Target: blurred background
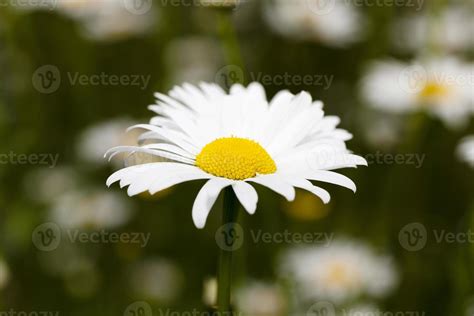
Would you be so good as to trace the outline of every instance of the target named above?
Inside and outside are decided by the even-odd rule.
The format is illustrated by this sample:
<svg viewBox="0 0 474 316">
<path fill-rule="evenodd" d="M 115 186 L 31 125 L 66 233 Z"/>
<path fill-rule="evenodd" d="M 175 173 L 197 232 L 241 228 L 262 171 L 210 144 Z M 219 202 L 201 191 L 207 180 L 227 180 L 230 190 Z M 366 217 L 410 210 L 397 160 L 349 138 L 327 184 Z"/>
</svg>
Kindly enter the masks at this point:
<svg viewBox="0 0 474 316">
<path fill-rule="evenodd" d="M 136 122 L 148 122 L 154 91 L 164 92 L 181 83 L 216 82 L 227 89 L 232 83 L 258 81 L 264 85 L 269 99 L 279 90 L 305 91 L 325 103 L 325 113 L 341 117 L 341 126 L 355 135 L 347 146 L 368 160 L 369 167 L 342 171 L 357 183 L 357 194 L 338 187 L 327 186 L 333 197 L 329 205 L 299 190 L 292 204 L 259 187 L 259 208 L 254 216 L 242 212 L 240 218 L 244 242 L 235 249 L 235 286 L 233 303 L 239 315 L 260 316 L 299 315 L 462 315 L 474 316 L 474 120 L 474 33 L 473 2 L 469 0 L 225 0 L 0 0 L 0 241 L 0 315 L 83 315 L 96 316 L 207 315 L 215 303 L 215 277 L 219 246 L 215 237 L 220 225 L 221 203 L 217 202 L 204 230 L 196 230 L 191 219 L 191 206 L 202 182 L 186 183 L 152 196 L 129 197 L 116 186 L 106 189 L 105 180 L 112 171 L 125 166 L 121 158 L 108 162 L 102 158 L 105 150 L 117 145 L 135 144 L 137 135 L 124 129 Z M 141 162 L 144 157 L 125 158 L 125 165 Z"/>
</svg>

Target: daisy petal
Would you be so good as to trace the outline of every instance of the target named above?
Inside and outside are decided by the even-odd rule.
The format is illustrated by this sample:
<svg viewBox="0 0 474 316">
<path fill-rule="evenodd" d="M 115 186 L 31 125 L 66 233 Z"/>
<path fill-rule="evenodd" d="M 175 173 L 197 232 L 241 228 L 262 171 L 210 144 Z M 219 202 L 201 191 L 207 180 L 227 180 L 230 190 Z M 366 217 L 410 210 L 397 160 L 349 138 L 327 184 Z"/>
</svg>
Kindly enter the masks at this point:
<svg viewBox="0 0 474 316">
<path fill-rule="evenodd" d="M 204 185 L 199 192 L 194 202 L 192 213 L 192 217 L 195 224 L 197 228 L 202 229 L 205 225 L 208 215 L 218 196 L 222 189 L 232 184 L 233 180 L 226 179 L 222 178 L 213 178 L 208 181 Z"/>
<path fill-rule="evenodd" d="M 258 200 L 258 196 L 256 191 L 253 186 L 243 181 L 239 181 L 232 185 L 234 191 L 237 197 L 243 206 L 249 214 L 254 214 L 256 210 Z"/>
<path fill-rule="evenodd" d="M 260 175 L 254 178 L 249 179 L 245 180 L 252 182 L 265 186 L 270 189 L 283 196 L 289 201 L 293 201 L 295 197 L 295 191 L 293 186 L 284 181 L 284 178 L 278 175 L 274 174 L 268 175 Z"/>
<path fill-rule="evenodd" d="M 330 195 L 327 191 L 323 189 L 313 185 L 310 181 L 306 180 L 307 179 L 287 178 L 288 182 L 292 184 L 294 186 L 308 191 L 319 197 L 325 204 L 329 203 L 330 199 Z"/>
<path fill-rule="evenodd" d="M 341 174 L 335 172 L 323 170 L 317 170 L 315 171 L 309 171 L 305 174 L 304 178 L 311 180 L 319 181 L 334 184 L 345 187 L 356 193 L 356 186 L 354 182 L 349 178 Z"/>
</svg>

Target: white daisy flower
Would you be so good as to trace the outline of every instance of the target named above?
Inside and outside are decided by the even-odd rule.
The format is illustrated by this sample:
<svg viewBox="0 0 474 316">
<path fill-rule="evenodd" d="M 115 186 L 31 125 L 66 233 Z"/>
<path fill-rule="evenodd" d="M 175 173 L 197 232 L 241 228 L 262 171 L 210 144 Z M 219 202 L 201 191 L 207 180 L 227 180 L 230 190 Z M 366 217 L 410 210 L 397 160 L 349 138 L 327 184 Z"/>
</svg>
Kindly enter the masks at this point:
<svg viewBox="0 0 474 316">
<path fill-rule="evenodd" d="M 105 8 L 94 13 L 95 14 L 83 20 L 85 33 L 86 36 L 97 40 L 119 40 L 148 32 L 156 22 L 156 17 L 153 11 L 150 11 L 145 14 L 139 14 L 129 10 L 124 5 L 124 0 L 107 0 Z M 129 0 L 132 4 L 129 5 L 133 6 L 133 0 Z M 97 2 L 103 2 L 103 0 Z"/>
<path fill-rule="evenodd" d="M 408 64 L 396 61 L 382 61 L 374 63 L 370 68 L 362 82 L 362 94 L 369 104 L 376 108 L 390 112 L 399 113 L 418 111 L 426 111 L 438 117 L 451 127 L 456 128 L 464 125 L 474 111 L 474 66 L 452 57 L 439 58 L 426 61 L 419 61 Z"/>
<path fill-rule="evenodd" d="M 4 289 L 8 283 L 10 278 L 10 270 L 8 266 L 4 260 L 2 259 L 0 259 L 0 290 Z"/>
<path fill-rule="evenodd" d="M 457 148 L 457 152 L 459 159 L 467 163 L 473 168 L 474 168 L 474 135 L 470 135 L 462 139 Z"/>
<path fill-rule="evenodd" d="M 255 281 L 245 286 L 238 288 L 235 294 L 236 307 L 243 316 L 280 316 L 287 315 L 286 309 L 287 305 L 282 290 L 276 285 L 259 282 Z"/>
<path fill-rule="evenodd" d="M 451 52 L 468 50 L 474 48 L 474 21 L 470 12 L 470 8 L 466 8 L 458 5 L 453 5 L 442 11 L 439 16 L 435 17 L 425 14 L 413 14 L 399 18 L 394 24 L 392 31 L 395 44 L 398 48 L 408 51 L 420 51 L 427 48 L 431 45 L 435 45 Z"/>
<path fill-rule="evenodd" d="M 111 229 L 116 228 L 124 224 L 131 218 L 132 212 L 132 207 L 129 201 L 116 192 L 97 190 L 89 192 L 75 191 L 69 192 L 61 196 L 54 202 L 50 211 L 51 220 L 63 228 L 74 228 Z"/>
<path fill-rule="evenodd" d="M 110 40 L 121 39 L 148 31 L 155 22 L 157 18 L 152 10 L 140 10 L 135 8 L 133 0 L 55 0 L 50 0 L 54 2 L 54 7 L 60 12 L 76 20 L 82 24 L 86 36 L 93 39 L 104 40 Z"/>
<path fill-rule="evenodd" d="M 376 255 L 369 246 L 350 241 L 339 240 L 333 242 L 328 246 L 299 248 L 291 250 L 283 257 L 281 272 L 284 277 L 290 276 L 290 279 L 294 281 L 298 292 L 304 300 L 328 300 L 335 303 L 343 303 L 364 295 L 375 297 L 381 297 L 387 295 L 393 288 L 397 281 L 397 275 L 390 258 Z"/>
<path fill-rule="evenodd" d="M 352 136 L 344 130 L 335 128 L 340 120 L 336 117 L 325 117 L 320 101 L 313 102 L 309 93 L 303 92 L 296 96 L 287 91 L 281 91 L 268 103 L 263 87 L 257 83 L 252 83 L 246 88 L 238 84 L 233 85 L 228 95 L 216 84 L 203 83 L 198 87 L 188 84 L 173 88 L 168 95 L 156 93 L 157 104 L 150 106 L 151 110 L 160 115 L 151 119 L 150 124 L 142 124 L 131 127 L 146 130 L 139 140 L 152 142 L 141 146 L 123 146 L 110 149 L 106 155 L 110 157 L 123 152 L 142 152 L 166 158 L 172 161 L 144 164 L 125 168 L 111 175 L 107 181 L 108 186 L 120 180 L 120 187 L 128 186 L 128 195 L 133 196 L 148 190 L 152 194 L 179 183 L 201 179 L 208 180 L 196 197 L 192 211 L 192 217 L 197 228 L 204 228 L 209 213 L 221 190 L 231 185 L 237 197 L 250 215 L 255 212 L 258 198 L 256 190 L 248 183 L 254 183 L 266 186 L 290 200 L 295 198 L 295 187 L 307 190 L 320 197 L 326 204 L 331 197 L 327 191 L 312 184 L 309 180 L 332 183 L 356 190 L 355 185 L 349 178 L 329 170 L 367 164 L 364 159 L 349 152 L 345 144 Z M 325 154 L 324 159 L 320 159 L 320 155 Z"/>
<path fill-rule="evenodd" d="M 163 304 L 168 304 L 177 299 L 182 289 L 184 277 L 180 269 L 172 262 L 163 258 L 150 258 L 136 264 L 132 269 L 130 277 L 131 287 L 136 296 L 144 299 L 149 300 Z"/>
<path fill-rule="evenodd" d="M 328 1 L 326 6 L 322 6 L 320 0 L 275 0 L 264 7 L 264 11 L 265 17 L 269 25 L 277 32 L 285 36 L 302 40 L 308 40 L 321 42 L 333 46 L 344 46 L 356 42 L 361 39 L 364 24 L 362 15 L 356 8 L 346 1 L 340 0 Z"/>
</svg>

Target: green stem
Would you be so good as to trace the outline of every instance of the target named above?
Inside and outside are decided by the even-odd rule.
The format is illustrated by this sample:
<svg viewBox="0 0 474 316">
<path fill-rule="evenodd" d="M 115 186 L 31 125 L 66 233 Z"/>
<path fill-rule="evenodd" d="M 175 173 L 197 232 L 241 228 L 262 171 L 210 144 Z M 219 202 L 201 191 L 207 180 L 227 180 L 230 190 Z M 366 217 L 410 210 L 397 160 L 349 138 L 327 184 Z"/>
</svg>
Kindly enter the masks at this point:
<svg viewBox="0 0 474 316">
<path fill-rule="evenodd" d="M 232 310 L 230 301 L 231 297 L 232 266 L 232 260 L 233 250 L 225 250 L 221 248 L 218 271 L 218 295 L 217 299 L 218 311 L 223 315 L 230 314 Z M 237 220 L 239 203 L 236 196 L 231 186 L 224 190 L 223 225 L 226 225 L 226 231 L 231 232 Z"/>
</svg>

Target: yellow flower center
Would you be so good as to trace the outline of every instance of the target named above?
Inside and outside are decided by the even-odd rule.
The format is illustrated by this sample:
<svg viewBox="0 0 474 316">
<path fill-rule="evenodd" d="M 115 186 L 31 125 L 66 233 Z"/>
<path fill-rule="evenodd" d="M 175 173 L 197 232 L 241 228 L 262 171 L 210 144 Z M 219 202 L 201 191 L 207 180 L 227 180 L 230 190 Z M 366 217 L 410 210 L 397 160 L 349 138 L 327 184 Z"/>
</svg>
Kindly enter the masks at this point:
<svg viewBox="0 0 474 316">
<path fill-rule="evenodd" d="M 336 284 L 342 286 L 348 286 L 354 281 L 350 271 L 349 270 L 344 264 L 340 263 L 333 263 L 333 266 L 330 267 L 328 273 L 327 277 L 327 281 L 332 284 Z"/>
<path fill-rule="evenodd" d="M 450 96 L 451 91 L 449 87 L 445 85 L 440 84 L 436 82 L 427 82 L 426 84 L 420 92 L 419 94 L 419 98 L 423 101 L 427 101 L 444 99 Z"/>
<path fill-rule="evenodd" d="M 261 145 L 252 140 L 234 137 L 223 138 L 217 139 L 206 145 L 196 157 L 196 165 L 203 170 L 216 176 L 237 180 L 241 180 L 254 177 L 258 174 L 270 174 L 275 172 L 277 168 L 275 162 Z"/>
</svg>

